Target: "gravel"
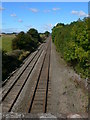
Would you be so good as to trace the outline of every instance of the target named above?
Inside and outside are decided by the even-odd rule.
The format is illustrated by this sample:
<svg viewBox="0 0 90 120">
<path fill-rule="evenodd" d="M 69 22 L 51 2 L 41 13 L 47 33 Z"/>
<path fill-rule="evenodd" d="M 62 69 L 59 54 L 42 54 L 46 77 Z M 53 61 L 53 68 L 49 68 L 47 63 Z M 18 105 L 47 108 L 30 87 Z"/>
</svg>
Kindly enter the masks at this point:
<svg viewBox="0 0 90 120">
<path fill-rule="evenodd" d="M 52 103 L 51 107 L 52 113 L 61 113 L 65 114 L 74 113 L 82 113 L 87 112 L 88 101 L 88 97 L 87 96 L 82 90 L 72 79 L 75 73 L 75 72 L 71 67 L 67 66 L 66 62 L 63 59 L 60 54 L 60 53 L 57 52 L 55 47 L 53 43 L 52 42 L 51 48 L 52 46 L 51 53 L 51 105 Z"/>
</svg>

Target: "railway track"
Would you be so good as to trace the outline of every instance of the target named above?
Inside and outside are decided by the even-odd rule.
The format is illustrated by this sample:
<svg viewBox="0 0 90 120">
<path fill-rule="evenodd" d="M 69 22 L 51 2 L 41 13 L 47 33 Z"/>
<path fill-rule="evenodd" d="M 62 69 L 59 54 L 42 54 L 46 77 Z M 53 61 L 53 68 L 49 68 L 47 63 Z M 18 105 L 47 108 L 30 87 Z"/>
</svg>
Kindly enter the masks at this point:
<svg viewBox="0 0 90 120">
<path fill-rule="evenodd" d="M 48 94 L 50 91 L 48 91 L 49 89 L 48 84 L 49 86 L 49 76 L 50 64 L 50 60 L 51 42 L 51 38 L 49 37 L 45 43 L 38 48 L 40 49 L 36 51 L 29 56 L 25 62 L 17 72 L 12 76 L 11 75 L 10 81 L 9 79 L 3 87 L 2 90 L 2 102 L 1 100 L 2 106 L 2 111 L 5 112 L 9 112 L 13 111 L 18 112 L 35 113 L 41 113 L 39 112 L 45 113 L 47 112 L 47 108 Z M 24 93 L 25 93 L 24 97 L 22 97 Z M 20 109 L 19 107 L 20 105 Z"/>
<path fill-rule="evenodd" d="M 50 43 L 49 46 L 48 46 L 46 54 L 45 54 L 44 58 L 40 71 L 37 82 L 36 83 L 34 87 L 33 88 L 32 96 L 30 104 L 30 107 L 28 112 L 34 113 L 41 112 L 46 113 L 47 105 L 47 96 L 48 90 L 49 76 L 50 61 Z"/>
</svg>

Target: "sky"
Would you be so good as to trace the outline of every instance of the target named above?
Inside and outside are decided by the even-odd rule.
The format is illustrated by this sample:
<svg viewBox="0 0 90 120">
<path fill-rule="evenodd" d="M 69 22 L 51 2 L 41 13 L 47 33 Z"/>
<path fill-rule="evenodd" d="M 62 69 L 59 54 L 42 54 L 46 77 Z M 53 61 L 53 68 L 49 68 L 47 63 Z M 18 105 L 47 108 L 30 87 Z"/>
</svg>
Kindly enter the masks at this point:
<svg viewBox="0 0 90 120">
<path fill-rule="evenodd" d="M 89 2 L 89 0 L 0 0 L 0 1 L 7 2 L 43 2 L 41 1 L 46 2 Z"/>
<path fill-rule="evenodd" d="M 68 23 L 75 21 L 76 21 L 80 18 L 83 19 L 83 18 L 88 16 L 88 2 L 3 2 L 1 7 L 1 4 L 0 7 L 0 15 L 2 12 L 2 32 L 9 32 L 7 33 L 14 32 L 18 32 L 22 31 L 27 32 L 30 28 L 34 28 L 38 30 L 38 32 L 43 32 L 47 31 L 47 30 L 51 32 L 52 27 L 58 23 L 70 24 Z"/>
</svg>

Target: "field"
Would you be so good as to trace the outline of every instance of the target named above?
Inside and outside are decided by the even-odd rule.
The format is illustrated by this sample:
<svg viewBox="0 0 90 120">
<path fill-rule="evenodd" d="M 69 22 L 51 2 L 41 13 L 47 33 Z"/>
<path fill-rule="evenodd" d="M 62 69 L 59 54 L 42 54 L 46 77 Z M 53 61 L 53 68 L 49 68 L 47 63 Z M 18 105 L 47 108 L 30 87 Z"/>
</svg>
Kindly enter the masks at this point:
<svg viewBox="0 0 90 120">
<path fill-rule="evenodd" d="M 16 35 L 2 35 L 2 49 L 8 52 L 12 51 L 12 46 L 11 48 L 12 44 L 12 41 L 15 36 Z"/>
</svg>

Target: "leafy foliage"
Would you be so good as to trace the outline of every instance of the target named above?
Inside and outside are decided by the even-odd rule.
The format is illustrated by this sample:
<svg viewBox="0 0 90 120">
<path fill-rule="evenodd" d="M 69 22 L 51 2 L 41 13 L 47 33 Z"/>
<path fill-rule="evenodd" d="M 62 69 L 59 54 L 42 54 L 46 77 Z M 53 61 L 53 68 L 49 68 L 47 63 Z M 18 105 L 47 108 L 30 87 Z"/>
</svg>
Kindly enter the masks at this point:
<svg viewBox="0 0 90 120">
<path fill-rule="evenodd" d="M 23 61 L 29 54 L 35 50 L 36 50 L 39 45 L 40 44 L 49 36 L 45 35 L 47 34 L 45 33 L 40 34 L 43 36 L 41 38 L 40 35 L 36 29 L 33 28 L 31 29 L 26 33 L 25 33 L 22 31 L 18 34 L 13 37 L 10 36 L 12 35 L 8 35 L 9 39 L 6 39 L 8 44 L 8 40 L 10 41 L 11 39 L 11 43 L 10 46 L 12 43 L 12 48 L 11 52 L 9 49 L 8 53 L 4 51 L 2 53 L 2 62 L 3 60 L 2 65 L 2 79 L 3 81 L 7 78 L 10 73 L 18 67 L 20 66 L 20 65 Z M 6 43 L 5 41 L 5 45 L 7 45 Z M 5 37 L 7 38 L 6 34 Z"/>
<path fill-rule="evenodd" d="M 76 21 L 78 22 L 72 22 L 72 23 L 68 25 L 58 24 L 52 29 L 52 41 L 55 43 L 57 50 L 61 52 L 65 60 L 70 63 L 74 66 L 77 72 L 82 73 L 82 76 L 85 77 L 89 77 L 89 71 L 90 63 L 89 59 L 90 49 L 90 41 L 89 36 L 90 28 L 88 28 L 89 24 L 88 26 L 88 21 L 90 21 L 90 18 L 86 18 L 81 21 L 81 20 Z"/>
<path fill-rule="evenodd" d="M 39 34 L 37 30 L 33 28 L 31 28 L 27 33 L 31 36 L 32 40 L 33 38 L 37 45 L 39 43 L 37 42 L 42 42 Z"/>
<path fill-rule="evenodd" d="M 46 31 L 43 33 L 39 33 L 40 37 L 43 43 L 45 41 L 48 36 L 49 38 L 50 32 Z"/>
<path fill-rule="evenodd" d="M 31 51 L 33 51 L 38 47 L 39 43 L 40 41 L 41 43 L 41 39 L 39 35 L 38 31 L 33 28 L 31 29 L 26 33 L 25 34 L 22 30 L 16 37 L 16 38 L 13 39 L 12 46 L 13 50 L 17 49 L 21 49 L 29 51 L 33 52 Z"/>
<path fill-rule="evenodd" d="M 45 33 L 44 33 L 46 37 L 48 37 L 50 33 L 51 32 L 45 31 Z"/>
<path fill-rule="evenodd" d="M 2 53 L 2 80 L 5 80 L 6 79 L 10 72 L 12 72 L 12 70 L 15 70 L 18 66 L 19 68 L 19 66 L 22 62 L 19 60 L 18 59 L 15 55 L 8 55 L 4 50 Z"/>
</svg>

